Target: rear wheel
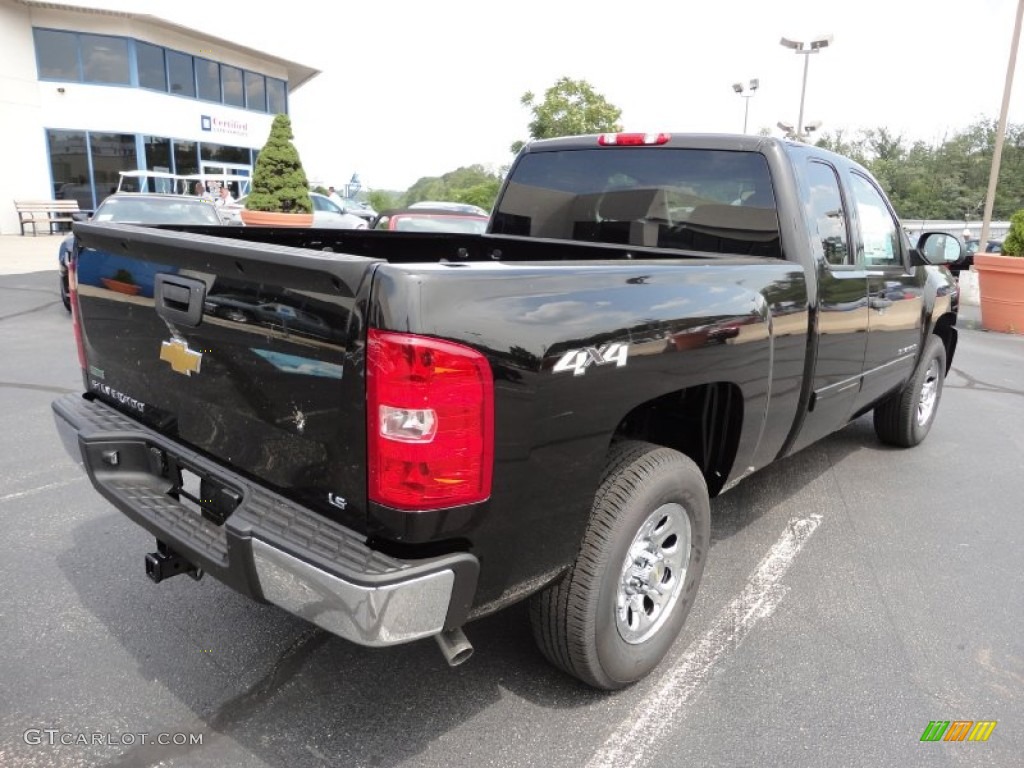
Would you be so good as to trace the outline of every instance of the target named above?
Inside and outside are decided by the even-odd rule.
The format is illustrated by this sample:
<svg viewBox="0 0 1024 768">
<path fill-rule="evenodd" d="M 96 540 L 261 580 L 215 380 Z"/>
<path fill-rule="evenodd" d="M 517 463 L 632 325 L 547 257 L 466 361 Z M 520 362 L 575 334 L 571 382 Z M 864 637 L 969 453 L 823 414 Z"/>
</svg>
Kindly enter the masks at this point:
<svg viewBox="0 0 1024 768">
<path fill-rule="evenodd" d="M 60 289 L 60 295 L 63 306 L 69 313 L 71 310 L 70 295 L 68 281 L 68 276 L 66 273 L 61 275 L 59 279 Z"/>
<path fill-rule="evenodd" d="M 946 351 L 941 339 L 933 335 L 929 339 L 913 376 L 902 389 L 895 392 L 874 409 L 874 427 L 877 435 L 882 442 L 901 447 L 914 447 L 927 436 L 936 415 L 941 396 L 946 368 Z"/>
<path fill-rule="evenodd" d="M 710 537 L 710 506 L 705 480 L 696 465 L 680 452 L 633 440 L 613 445 L 577 560 L 563 579 L 532 598 L 531 617 L 535 639 L 548 660 L 570 674 L 595 687 L 609 690 L 624 687 L 646 676 L 664 657 L 682 628 L 698 590 Z"/>
</svg>

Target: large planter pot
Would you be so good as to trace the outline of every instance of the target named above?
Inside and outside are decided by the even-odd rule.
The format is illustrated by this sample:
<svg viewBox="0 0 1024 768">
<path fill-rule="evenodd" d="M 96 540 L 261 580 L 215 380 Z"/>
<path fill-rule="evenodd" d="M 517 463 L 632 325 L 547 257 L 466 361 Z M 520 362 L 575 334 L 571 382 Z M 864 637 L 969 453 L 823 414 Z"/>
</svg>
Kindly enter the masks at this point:
<svg viewBox="0 0 1024 768">
<path fill-rule="evenodd" d="M 242 208 L 241 213 L 242 222 L 247 226 L 284 227 L 311 227 L 313 223 L 313 214 L 254 211 Z"/>
<path fill-rule="evenodd" d="M 974 269 L 978 272 L 980 287 L 980 304 L 983 327 L 989 330 L 1019 334 L 1024 334 L 1024 258 L 990 254 L 977 253 L 974 258 Z"/>
</svg>

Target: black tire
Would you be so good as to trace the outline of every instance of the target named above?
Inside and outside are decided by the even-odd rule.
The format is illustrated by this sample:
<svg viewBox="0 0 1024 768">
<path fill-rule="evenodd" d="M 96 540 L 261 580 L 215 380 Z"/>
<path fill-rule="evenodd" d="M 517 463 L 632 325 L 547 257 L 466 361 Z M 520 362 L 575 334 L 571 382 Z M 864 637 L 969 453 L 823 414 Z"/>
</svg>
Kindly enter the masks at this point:
<svg viewBox="0 0 1024 768">
<path fill-rule="evenodd" d="M 68 276 L 65 274 L 60 276 L 59 280 L 60 286 L 60 295 L 64 308 L 69 312 L 71 312 L 71 307 L 68 283 Z"/>
<path fill-rule="evenodd" d="M 934 421 L 941 397 L 946 368 L 946 351 L 941 339 L 933 335 L 928 340 L 913 376 L 904 386 L 875 407 L 873 416 L 876 435 L 884 443 L 900 447 L 912 447 L 922 442 L 927 435 Z M 930 406 L 926 401 L 926 394 L 930 399 Z"/>
<path fill-rule="evenodd" d="M 710 506 L 706 483 L 699 469 L 689 458 L 676 451 L 642 442 L 628 441 L 612 446 L 577 560 L 563 579 L 531 598 L 530 614 L 535 639 L 544 656 L 559 668 L 594 687 L 609 690 L 619 689 L 645 677 L 663 658 L 678 635 L 693 604 L 703 571 L 710 538 Z M 672 553 L 671 541 L 675 535 L 678 551 L 652 567 L 648 560 L 644 576 L 625 583 L 641 559 L 626 559 L 632 547 L 652 524 L 651 539 L 660 552 Z M 653 622 L 647 613 L 649 597 L 636 594 L 629 600 L 639 600 L 639 610 L 619 609 L 618 599 L 638 582 L 651 589 L 651 576 L 658 585 L 669 587 L 675 598 L 656 597 L 665 603 Z M 690 542 L 681 576 L 671 558 L 682 557 L 684 528 L 689 531 Z M 639 630 L 631 629 L 630 621 L 638 623 Z"/>
</svg>

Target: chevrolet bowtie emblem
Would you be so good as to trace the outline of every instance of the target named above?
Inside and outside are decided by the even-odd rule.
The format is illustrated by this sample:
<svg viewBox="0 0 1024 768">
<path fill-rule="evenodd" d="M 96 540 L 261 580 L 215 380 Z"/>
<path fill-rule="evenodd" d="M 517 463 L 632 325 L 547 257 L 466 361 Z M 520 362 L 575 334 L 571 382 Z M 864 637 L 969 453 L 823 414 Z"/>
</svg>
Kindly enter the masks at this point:
<svg viewBox="0 0 1024 768">
<path fill-rule="evenodd" d="M 169 342 L 162 342 L 160 355 L 160 359 L 169 363 L 175 372 L 189 376 L 194 372 L 199 374 L 202 360 L 202 353 L 190 350 L 185 342 L 176 339 Z"/>
</svg>

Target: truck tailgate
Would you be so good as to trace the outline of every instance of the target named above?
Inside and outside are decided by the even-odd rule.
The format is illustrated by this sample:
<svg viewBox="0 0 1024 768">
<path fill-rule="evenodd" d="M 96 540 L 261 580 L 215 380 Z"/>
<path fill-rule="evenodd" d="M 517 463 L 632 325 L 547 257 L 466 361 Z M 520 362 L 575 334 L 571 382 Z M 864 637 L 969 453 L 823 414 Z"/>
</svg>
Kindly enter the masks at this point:
<svg viewBox="0 0 1024 768">
<path fill-rule="evenodd" d="M 362 366 L 365 331 L 362 313 L 377 260 L 266 244 L 251 244 L 203 235 L 121 225 L 77 224 L 77 296 L 85 358 L 84 379 L 88 393 L 146 426 L 335 519 L 359 530 L 365 530 L 365 391 Z"/>
</svg>

